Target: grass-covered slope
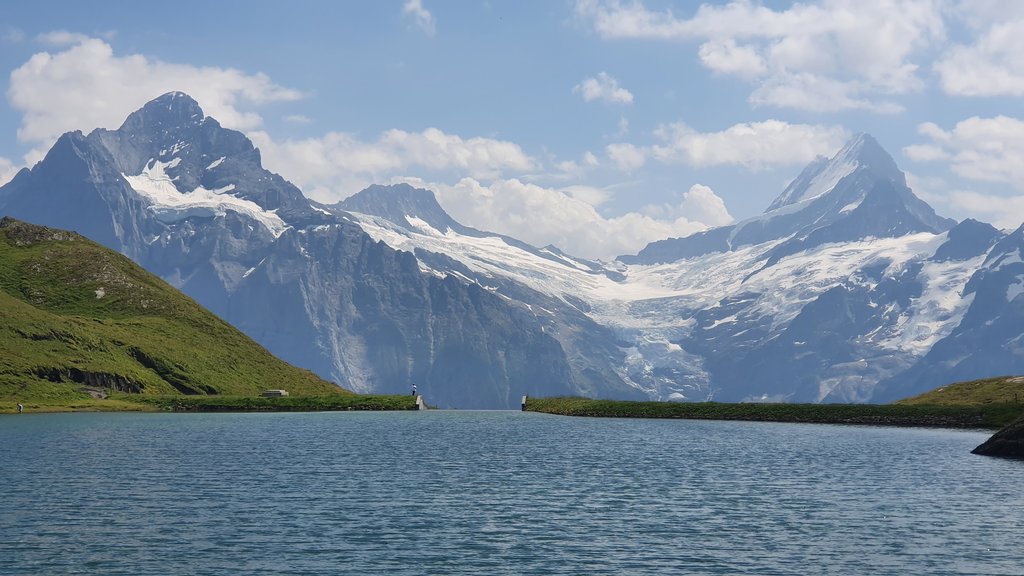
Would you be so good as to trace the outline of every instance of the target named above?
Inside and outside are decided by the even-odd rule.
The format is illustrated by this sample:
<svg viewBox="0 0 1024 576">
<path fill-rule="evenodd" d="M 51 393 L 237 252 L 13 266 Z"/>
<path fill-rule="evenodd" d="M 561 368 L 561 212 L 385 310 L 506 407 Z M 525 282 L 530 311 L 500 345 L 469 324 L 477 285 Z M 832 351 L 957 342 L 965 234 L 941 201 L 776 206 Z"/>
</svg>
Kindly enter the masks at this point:
<svg viewBox="0 0 1024 576">
<path fill-rule="evenodd" d="M 1024 458 L 1024 377 L 1017 375 L 957 383 L 941 387 L 918 396 L 898 401 L 900 405 L 970 406 L 1011 407 L 1018 418 L 1000 430 L 987 441 L 973 450 L 975 454 L 1016 458 Z"/>
<path fill-rule="evenodd" d="M 637 402 L 586 399 L 582 398 L 527 398 L 526 410 L 567 416 L 698 419 L 870 425 L 950 427 L 959 428 L 997 428 L 1005 425 L 1021 414 L 1020 407 L 1003 404 L 980 406 L 951 405 L 947 406 L 926 405 L 830 404 L 715 403 Z"/>
<path fill-rule="evenodd" d="M 337 386 L 279 360 L 249 338 L 122 255 L 105 248 L 73 232 L 51 229 L 6 218 L 0 220 L 0 402 L 29 401 L 57 404 L 89 397 L 89 388 L 101 394 L 117 391 L 144 395 L 178 395 L 217 394 L 253 396 L 268 388 L 286 388 L 291 394 L 304 396 L 350 394 Z"/>
<path fill-rule="evenodd" d="M 1001 377 L 963 382 L 943 386 L 917 396 L 897 401 L 896 404 L 907 405 L 971 405 L 975 406 L 997 404 L 1020 404 L 1024 413 L 1024 377 L 1014 376 Z"/>
</svg>

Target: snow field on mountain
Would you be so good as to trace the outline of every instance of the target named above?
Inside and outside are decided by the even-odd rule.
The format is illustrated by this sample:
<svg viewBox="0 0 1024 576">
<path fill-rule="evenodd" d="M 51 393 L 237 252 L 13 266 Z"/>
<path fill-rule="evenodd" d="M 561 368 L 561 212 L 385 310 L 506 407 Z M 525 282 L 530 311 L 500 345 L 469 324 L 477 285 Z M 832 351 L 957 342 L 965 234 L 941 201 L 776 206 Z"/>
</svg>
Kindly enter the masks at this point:
<svg viewBox="0 0 1024 576">
<path fill-rule="evenodd" d="M 222 215 L 229 209 L 249 216 L 267 228 L 275 237 L 279 237 L 289 226 L 273 211 L 264 209 L 254 202 L 231 195 L 234 184 L 213 190 L 200 186 L 191 191 L 183 193 L 177 189 L 172 178 L 165 171 L 176 166 L 181 160 L 176 158 L 168 162 L 151 160 L 139 175 L 121 174 L 132 189 L 151 202 L 150 209 L 162 222 L 173 222 L 193 216 L 205 214 Z"/>
</svg>

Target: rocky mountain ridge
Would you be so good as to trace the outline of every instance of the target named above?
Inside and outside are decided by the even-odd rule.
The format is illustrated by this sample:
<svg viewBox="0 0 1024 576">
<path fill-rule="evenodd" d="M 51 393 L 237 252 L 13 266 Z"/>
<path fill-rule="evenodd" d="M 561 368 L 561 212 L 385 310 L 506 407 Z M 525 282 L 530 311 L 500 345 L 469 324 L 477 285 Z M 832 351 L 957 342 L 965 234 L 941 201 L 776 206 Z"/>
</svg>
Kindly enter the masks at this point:
<svg viewBox="0 0 1024 576">
<path fill-rule="evenodd" d="M 258 150 L 240 133 L 224 129 L 185 94 L 171 92 L 135 111 L 118 130 L 65 134 L 41 162 L 0 189 L 0 213 L 76 230 L 125 254 L 178 287 L 283 358 L 360 392 L 405 392 L 414 382 L 434 405 L 461 407 L 515 407 L 522 394 L 697 400 L 875 401 L 905 395 L 951 380 L 984 377 L 994 370 L 1022 371 L 1024 363 L 1016 346 L 1019 306 L 1018 233 L 1007 235 L 983 223 L 943 219 L 912 193 L 894 161 L 870 135 L 859 135 L 831 159 L 820 159 L 806 168 L 761 216 L 687 237 L 654 242 L 639 253 L 610 263 L 592 262 L 463 225 L 450 218 L 430 192 L 405 185 L 372 187 L 331 207 L 310 202 L 292 184 L 262 168 Z"/>
</svg>

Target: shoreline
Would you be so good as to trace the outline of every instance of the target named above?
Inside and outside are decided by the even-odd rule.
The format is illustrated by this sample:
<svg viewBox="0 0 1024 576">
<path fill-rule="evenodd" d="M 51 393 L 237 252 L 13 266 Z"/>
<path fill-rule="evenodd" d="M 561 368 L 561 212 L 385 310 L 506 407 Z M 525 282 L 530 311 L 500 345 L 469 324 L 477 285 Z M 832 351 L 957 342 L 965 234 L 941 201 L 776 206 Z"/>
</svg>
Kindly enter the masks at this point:
<svg viewBox="0 0 1024 576">
<path fill-rule="evenodd" d="M 49 402 L 42 400 L 21 400 L 26 414 L 46 413 L 93 412 L 305 412 L 343 411 L 413 411 L 418 409 L 415 398 L 407 395 L 369 395 L 343 394 L 326 396 L 251 397 L 231 396 L 133 396 L 121 394 L 104 399 L 88 398 Z M 0 402 L 0 414 L 17 414 L 17 400 Z"/>
<path fill-rule="evenodd" d="M 998 430 L 1024 414 L 1024 406 L 1017 404 L 962 405 L 838 404 L 772 404 L 750 403 L 684 403 L 596 400 L 580 398 L 528 398 L 523 411 L 574 417 L 678 419 L 855 425 Z"/>
</svg>

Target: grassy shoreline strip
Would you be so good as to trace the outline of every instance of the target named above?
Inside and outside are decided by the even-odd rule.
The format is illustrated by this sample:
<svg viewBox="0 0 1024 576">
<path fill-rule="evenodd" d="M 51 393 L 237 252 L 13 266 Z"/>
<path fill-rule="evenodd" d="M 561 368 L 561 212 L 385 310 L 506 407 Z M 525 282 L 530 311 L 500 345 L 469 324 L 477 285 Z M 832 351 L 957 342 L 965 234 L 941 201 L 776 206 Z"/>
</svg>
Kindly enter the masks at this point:
<svg viewBox="0 0 1024 576">
<path fill-rule="evenodd" d="M 209 396 L 140 397 L 135 401 L 153 406 L 160 410 L 180 412 L 294 412 L 327 411 L 399 411 L 416 410 L 415 398 L 411 396 L 383 395 L 339 395 L 333 396 L 244 397 Z"/>
<path fill-rule="evenodd" d="M 26 412 L 106 411 L 187 412 L 304 412 L 327 411 L 409 411 L 417 409 L 414 397 L 403 395 L 365 395 L 295 396 L 268 398 L 263 397 L 207 395 L 185 396 L 165 396 L 119 394 L 103 400 L 84 400 L 62 403 L 24 402 Z M 15 404 L 0 406 L 1 412 L 15 412 Z"/>
<path fill-rule="evenodd" d="M 970 406 L 839 404 L 775 404 L 753 403 L 684 403 L 598 400 L 570 397 L 527 399 L 526 411 L 569 416 L 622 418 L 645 418 L 731 420 L 777 422 L 918 427 L 979 428 L 997 429 L 1013 421 L 1024 412 L 1024 405 L 1011 403 Z"/>
</svg>

